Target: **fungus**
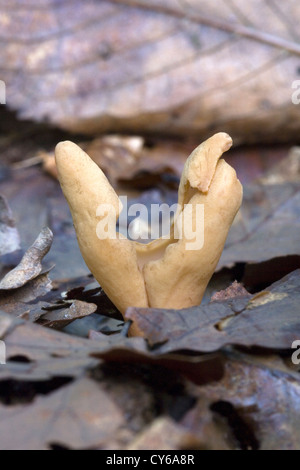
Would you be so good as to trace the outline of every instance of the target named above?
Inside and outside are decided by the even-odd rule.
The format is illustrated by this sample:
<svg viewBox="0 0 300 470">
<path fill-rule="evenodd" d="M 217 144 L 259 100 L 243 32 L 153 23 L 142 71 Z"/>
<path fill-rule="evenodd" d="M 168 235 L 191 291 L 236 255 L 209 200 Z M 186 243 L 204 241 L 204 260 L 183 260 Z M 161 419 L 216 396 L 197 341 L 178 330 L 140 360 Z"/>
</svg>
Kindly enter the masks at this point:
<svg viewBox="0 0 300 470">
<path fill-rule="evenodd" d="M 129 306 L 181 309 L 200 304 L 205 290 L 219 260 L 231 225 L 242 201 L 242 186 L 237 178 L 235 170 L 220 157 L 232 146 L 232 139 L 225 133 L 217 133 L 197 147 L 186 161 L 179 186 L 178 197 L 178 207 L 168 235 L 144 244 L 130 240 L 116 232 L 116 221 L 122 209 L 119 198 L 102 171 L 79 146 L 69 141 L 59 143 L 55 150 L 59 181 L 71 211 L 81 253 L 88 267 L 105 292 L 123 315 Z M 99 239 L 99 216 L 105 216 L 110 236 Z M 138 329 L 133 326 L 130 334 L 139 334 Z"/>
</svg>

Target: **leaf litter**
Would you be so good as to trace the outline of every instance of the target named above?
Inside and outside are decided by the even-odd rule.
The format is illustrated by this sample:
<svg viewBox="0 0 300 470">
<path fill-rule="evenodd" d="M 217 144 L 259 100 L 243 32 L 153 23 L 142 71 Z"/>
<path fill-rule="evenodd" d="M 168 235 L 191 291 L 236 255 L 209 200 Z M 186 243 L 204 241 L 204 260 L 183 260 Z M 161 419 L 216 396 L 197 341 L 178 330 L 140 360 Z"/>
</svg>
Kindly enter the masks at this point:
<svg viewBox="0 0 300 470">
<path fill-rule="evenodd" d="M 253 346 L 278 350 L 283 350 L 291 348 L 292 343 L 300 337 L 300 321 L 298 307 L 300 299 L 300 270 L 296 270 L 261 293 L 251 296 L 247 293 L 223 300 L 216 300 L 206 305 L 179 310 L 147 309 L 129 308 L 127 312 L 127 318 L 135 321 L 152 346 L 165 343 L 160 349 L 165 352 L 175 347 L 179 350 L 188 350 L 200 352 L 212 352 L 228 345 Z"/>
<path fill-rule="evenodd" d="M 129 338 L 119 313 L 92 278 L 78 270 L 50 281 L 48 268 L 42 265 L 42 256 L 50 245 L 51 236 L 46 231 L 34 249 L 28 249 L 20 264 L 4 280 L 0 294 L 0 339 L 6 341 L 6 366 L 0 366 L 0 449 L 44 449 L 67 448 L 128 449 L 299 449 L 299 367 L 291 362 L 292 342 L 300 337 L 300 324 L 298 320 L 300 273 L 296 270 L 257 291 L 247 290 L 239 282 L 227 287 L 235 269 L 210 287 L 209 292 L 213 294 L 209 302 L 185 312 L 130 308 L 127 314 L 131 321 L 138 321 L 144 332 L 144 338 Z M 282 263 L 288 264 L 288 255 L 294 256 L 297 227 L 289 226 L 297 212 L 298 179 L 293 175 L 285 176 L 281 168 L 281 180 L 270 174 L 247 191 L 242 224 L 238 219 L 231 238 L 226 266 L 258 262 L 280 254 Z M 59 238 L 64 216 L 56 195 L 51 204 L 52 223 Z M 239 245 L 244 243 L 246 221 L 249 239 L 257 232 L 263 235 L 257 240 L 257 254 L 251 242 L 241 258 Z M 285 234 L 285 251 L 276 245 L 278 232 Z M 52 261 L 58 256 L 54 245 L 48 255 Z M 226 289 L 214 291 L 214 285 L 219 287 L 224 281 Z M 262 253 L 267 240 L 273 247 Z M 71 229 L 68 224 L 64 236 L 65 241 Z M 268 223 L 274 224 L 268 233 Z"/>
</svg>

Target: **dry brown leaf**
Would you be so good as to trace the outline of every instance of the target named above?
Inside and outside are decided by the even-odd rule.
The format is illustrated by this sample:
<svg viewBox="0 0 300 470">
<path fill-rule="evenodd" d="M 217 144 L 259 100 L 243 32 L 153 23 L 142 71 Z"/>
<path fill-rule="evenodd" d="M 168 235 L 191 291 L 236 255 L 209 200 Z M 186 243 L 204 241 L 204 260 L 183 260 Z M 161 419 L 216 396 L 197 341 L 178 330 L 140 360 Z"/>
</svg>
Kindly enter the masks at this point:
<svg viewBox="0 0 300 470">
<path fill-rule="evenodd" d="M 164 185 L 177 190 L 179 181 L 187 156 L 193 151 L 195 144 L 183 144 L 179 142 L 157 140 L 153 141 L 150 146 L 145 144 L 144 138 L 137 136 L 106 135 L 87 142 L 79 142 L 79 146 L 93 159 L 104 172 L 114 187 L 117 187 L 121 185 L 122 189 L 126 188 L 131 189 L 143 189 L 159 185 Z M 58 176 L 55 160 L 54 153 L 40 152 L 39 155 L 43 162 L 43 169 L 57 180 Z"/>
<path fill-rule="evenodd" d="M 124 419 L 121 412 L 110 398 L 94 380 L 83 378 L 52 393 L 48 396 L 36 398 L 33 403 L 24 407 L 18 406 L 7 408 L 0 404 L 0 434 L 1 450 L 39 450 L 50 449 L 56 445 L 64 446 L 68 448 L 86 448 L 94 446 L 103 446 L 108 441 L 113 438 L 124 423 Z"/>
<path fill-rule="evenodd" d="M 213 413 L 213 412 L 210 408 L 211 401 L 206 396 L 199 398 L 200 393 L 197 391 L 198 400 L 197 401 L 196 406 L 192 407 L 185 415 L 180 422 L 180 424 L 202 443 L 200 449 L 209 450 L 231 450 L 239 448 L 237 444 L 229 425 Z"/>
<path fill-rule="evenodd" d="M 7 196 L 13 211 L 22 240 L 22 248 L 25 250 L 31 245 L 34 238 L 40 231 L 42 226 L 49 226 L 54 235 L 53 244 L 50 251 L 47 256 L 47 265 L 55 264 L 55 269 L 53 277 L 60 280 L 79 277 L 89 273 L 80 253 L 70 213 L 57 181 L 49 177 L 38 167 L 32 167 L 13 172 L 11 178 L 1 182 L 1 191 Z"/>
<path fill-rule="evenodd" d="M 209 352 L 217 350 L 229 344 L 247 346 L 259 346 L 263 348 L 280 349 L 289 349 L 294 341 L 300 338 L 299 303 L 300 270 L 296 270 L 271 286 L 267 290 L 249 298 L 249 295 L 213 302 L 207 305 L 192 307 L 188 309 L 176 310 L 129 308 L 125 317 L 136 322 L 139 328 L 152 345 L 159 343 L 167 343 L 159 346 L 159 353 L 186 349 L 201 352 Z"/>
<path fill-rule="evenodd" d="M 202 355 L 198 357 L 190 357 L 185 355 L 173 354 L 162 355 L 157 351 L 150 351 L 144 338 L 128 338 L 119 334 L 108 336 L 98 332 L 91 332 L 91 339 L 77 337 L 14 318 L 13 322 L 9 321 L 6 314 L 0 312 L 0 325 L 3 332 L 1 337 L 6 343 L 8 365 L 4 368 L 0 368 L 0 378 L 6 378 L 12 374 L 27 380 L 33 378 L 42 379 L 59 376 L 73 377 L 103 360 L 113 363 L 136 364 L 146 364 L 173 370 L 187 377 L 196 383 L 206 383 L 212 380 L 218 380 L 223 375 L 223 364 L 222 359 L 219 355 L 213 354 Z M 11 368 L 10 359 L 15 357 L 25 358 L 25 362 L 30 363 L 26 369 Z"/>
<path fill-rule="evenodd" d="M 34 321 L 43 314 L 42 306 L 46 305 L 46 303 L 36 302 L 36 299 L 45 295 L 52 289 L 52 283 L 48 276 L 48 273 L 42 273 L 34 279 L 28 282 L 23 286 L 17 289 L 12 289 L 0 292 L 0 308 L 2 311 Z"/>
<path fill-rule="evenodd" d="M 132 442 L 131 442 L 126 446 L 126 450 L 176 450 L 197 449 L 201 449 L 201 443 L 199 439 L 180 425 L 169 418 L 163 417 L 164 418 L 159 418 L 153 421 L 150 426 L 137 435 Z"/>
<path fill-rule="evenodd" d="M 50 328 L 60 329 L 64 327 L 76 319 L 83 318 L 93 313 L 97 310 L 97 305 L 77 300 L 74 301 L 69 308 L 66 308 L 57 310 L 53 310 L 46 313 L 43 313 L 39 319 L 39 323 Z"/>
<path fill-rule="evenodd" d="M 18 266 L 8 273 L 0 282 L 0 290 L 6 291 L 19 288 L 35 278 L 42 272 L 42 260 L 49 251 L 51 247 L 53 239 L 53 234 L 49 228 L 44 228 L 31 247 L 27 250 Z"/>
<path fill-rule="evenodd" d="M 292 147 L 288 154 L 286 158 L 285 158 L 275 165 L 270 168 L 259 180 L 263 184 L 270 184 L 268 185 L 276 184 L 280 184 L 288 182 L 300 182 L 300 147 Z"/>
<path fill-rule="evenodd" d="M 299 450 L 300 444 L 300 383 L 298 374 L 279 369 L 269 361 L 268 366 L 248 356 L 233 354 L 226 364 L 226 372 L 224 378 L 217 383 L 198 388 L 192 387 L 192 393 L 200 398 L 199 404 L 201 411 L 203 399 L 208 400 L 210 407 L 218 417 L 222 416 L 229 424 L 239 443 L 238 447 L 247 450 L 251 449 L 268 450 Z M 195 434 L 197 422 L 190 430 Z"/>
<path fill-rule="evenodd" d="M 125 186 L 131 189 L 136 188 L 141 189 L 161 185 L 166 185 L 178 188 L 179 181 L 187 156 L 191 153 L 194 148 L 194 144 L 183 144 L 178 141 L 161 141 L 157 139 L 149 146 L 141 137 L 133 136 L 108 135 L 103 137 L 95 139 L 91 142 L 80 145 L 105 173 L 108 177 L 114 186 L 121 183 L 122 188 Z"/>
<path fill-rule="evenodd" d="M 297 182 L 285 182 L 281 184 L 263 184 L 257 183 L 244 187 L 243 204 L 234 222 L 230 232 L 217 268 L 230 267 L 237 263 L 259 263 L 276 258 L 287 256 L 300 256 L 300 186 L 299 178 Z"/>
<path fill-rule="evenodd" d="M 22 13 L 12 5 L 0 18 L 2 49 L 0 61 L 1 77 L 7 84 L 7 103 L 23 117 L 49 121 L 69 129 L 90 132 L 110 130 L 119 131 L 172 133 L 176 135 L 197 134 L 199 138 L 206 136 L 208 127 L 212 133 L 221 127 L 238 141 L 283 140 L 298 138 L 299 108 L 291 102 L 292 82 L 299 77 L 298 65 L 300 50 L 297 38 L 297 20 L 300 6 L 298 0 L 291 0 L 283 6 L 279 0 L 258 3 L 253 0 L 246 3 L 215 1 L 166 2 L 162 0 L 109 0 L 100 2 L 75 0 L 62 5 L 58 2 L 50 3 L 31 2 L 30 7 L 22 1 Z"/>
<path fill-rule="evenodd" d="M 236 281 L 234 281 L 230 286 L 223 290 L 217 292 L 211 297 L 211 301 L 220 301 L 232 298 L 243 297 L 250 295 L 244 287 Z"/>
<path fill-rule="evenodd" d="M 9 330 L 15 326 L 15 325 L 20 323 L 20 320 L 17 320 L 13 317 L 6 314 L 1 311 L 0 312 L 0 338 L 3 338 Z"/>
</svg>

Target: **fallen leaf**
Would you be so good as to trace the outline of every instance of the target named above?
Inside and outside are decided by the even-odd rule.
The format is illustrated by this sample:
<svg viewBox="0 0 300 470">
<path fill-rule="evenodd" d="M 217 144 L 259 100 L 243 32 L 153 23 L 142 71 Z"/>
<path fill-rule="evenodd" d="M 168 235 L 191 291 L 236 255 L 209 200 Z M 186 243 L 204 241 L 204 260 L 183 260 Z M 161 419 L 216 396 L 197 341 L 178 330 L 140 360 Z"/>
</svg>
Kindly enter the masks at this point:
<svg viewBox="0 0 300 470">
<path fill-rule="evenodd" d="M 96 331 L 90 331 L 90 338 L 97 341 L 99 346 L 100 350 L 91 352 L 91 356 L 100 358 L 110 362 L 120 362 L 135 364 L 150 364 L 165 367 L 171 370 L 175 370 L 196 383 L 205 383 L 206 381 L 215 380 L 222 376 L 223 371 L 222 358 L 216 354 L 209 354 L 198 356 L 181 355 L 176 353 L 177 349 L 176 345 L 168 351 L 168 354 L 162 354 L 159 347 L 153 349 L 149 348 L 144 338 L 140 337 L 132 337 L 128 338 L 121 335 L 114 335 L 108 336 Z"/>
<path fill-rule="evenodd" d="M 65 377 L 72 378 L 83 375 L 84 371 L 96 366 L 100 361 L 90 356 L 90 352 L 98 349 L 98 345 L 91 341 L 84 338 L 75 337 L 28 322 L 0 312 L 0 322 L 5 328 L 2 334 L 1 330 L 1 339 L 6 343 L 6 366 L 0 368 L 0 380 L 35 381 L 43 381 L 58 377 Z"/>
<path fill-rule="evenodd" d="M 237 263 L 259 263 L 276 258 L 287 256 L 300 256 L 300 250 L 299 238 L 300 228 L 300 182 L 294 183 L 287 182 L 280 184 L 255 184 L 244 187 L 243 203 L 230 232 L 217 268 L 230 267 Z"/>
<path fill-rule="evenodd" d="M 36 300 L 48 293 L 52 288 L 52 283 L 48 276 L 48 273 L 46 272 L 29 281 L 24 285 L 17 289 L 10 289 L 6 291 L 4 290 L 0 291 L 0 309 L 5 312 L 35 321 L 43 312 L 42 307 L 46 305 L 46 302 L 42 303 Z"/>
<path fill-rule="evenodd" d="M 261 184 L 269 185 L 276 184 L 282 184 L 288 182 L 300 182 L 300 147 L 292 147 L 288 154 L 288 156 L 265 172 L 263 176 L 259 180 Z"/>
<path fill-rule="evenodd" d="M 15 320 L 17 319 L 12 316 L 10 316 L 1 311 L 0 312 L 0 338 L 2 338 L 6 335 L 8 331 L 14 327 L 15 325 L 20 323 L 20 320 Z"/>
<path fill-rule="evenodd" d="M 221 126 L 240 142 L 265 140 L 280 141 L 298 138 L 299 109 L 292 101 L 292 77 L 297 78 L 299 48 L 297 37 L 298 2 L 289 2 L 284 9 L 278 0 L 263 3 L 249 2 L 242 8 L 234 3 L 201 1 L 179 2 L 111 0 L 103 2 L 88 1 L 69 4 L 51 3 L 40 9 L 23 5 L 21 16 L 18 9 L 13 8 L 1 20 L 2 53 L 0 63 L 2 78 L 6 84 L 7 104 L 25 118 L 47 121 L 72 130 L 93 133 L 107 131 L 155 132 L 177 135 L 207 135 L 207 129 L 213 131 Z M 56 21 L 57 16 L 65 21 Z"/>
<path fill-rule="evenodd" d="M 39 319 L 39 323 L 50 328 L 60 329 L 64 327 L 76 319 L 83 318 L 93 313 L 97 310 L 97 305 L 91 303 L 83 302 L 75 299 L 69 308 L 60 309 L 51 311 L 43 314 Z"/>
<path fill-rule="evenodd" d="M 249 356 L 229 353 L 229 359 L 226 364 L 226 372 L 222 380 L 217 383 L 197 388 L 193 386 L 191 392 L 199 397 L 199 403 L 202 410 L 202 399 L 208 400 L 210 408 L 218 416 L 222 416 L 227 419 L 239 443 L 239 447 L 243 449 L 266 450 L 299 450 L 300 434 L 300 385 L 299 374 L 281 370 L 276 367 L 271 367 L 271 363 L 267 366 L 256 361 Z M 195 432 L 194 428 L 190 431 Z"/>
<path fill-rule="evenodd" d="M 195 147 L 194 143 L 188 144 L 179 142 L 155 140 L 148 146 L 142 137 L 136 136 L 106 135 L 86 142 L 79 142 L 78 144 L 99 166 L 108 178 L 114 187 L 119 187 L 130 190 L 137 189 L 141 190 L 157 186 L 164 186 L 177 190 L 181 174 L 187 157 Z M 58 176 L 55 160 L 54 152 L 40 152 L 39 155 L 43 162 L 43 169 L 57 180 Z"/>
<path fill-rule="evenodd" d="M 116 186 L 118 179 L 127 174 L 132 174 L 133 170 L 138 166 L 144 144 L 144 140 L 142 137 L 136 136 L 107 135 L 105 136 L 94 139 L 90 142 L 80 145 L 99 166 L 104 172 L 110 180 L 114 186 Z"/>
<path fill-rule="evenodd" d="M 244 287 L 236 281 L 234 281 L 230 286 L 223 290 L 217 292 L 211 297 L 211 301 L 221 301 L 232 298 L 250 296 L 250 295 Z"/>
<path fill-rule="evenodd" d="M 172 450 L 201 449 L 201 443 L 199 439 L 180 425 L 169 418 L 164 417 L 162 418 L 158 418 L 152 422 L 150 426 L 148 427 L 135 437 L 133 441 L 126 446 L 126 450 Z"/>
<path fill-rule="evenodd" d="M 300 323 L 298 309 L 300 298 L 300 270 L 297 270 L 270 286 L 267 291 L 260 295 L 239 297 L 212 302 L 206 305 L 179 310 L 136 308 L 131 307 L 127 310 L 126 317 L 136 322 L 139 327 L 152 346 L 160 343 L 159 352 L 178 351 L 186 349 L 199 352 L 210 352 L 218 350 L 226 345 L 259 346 L 263 348 L 278 349 L 290 349 L 292 342 L 300 337 Z"/>
<path fill-rule="evenodd" d="M 223 371 L 222 359 L 219 355 L 213 354 L 202 355 L 198 357 L 192 357 L 188 355 L 172 354 L 162 354 L 158 351 L 150 351 L 144 338 L 128 338 L 120 334 L 108 336 L 98 332 L 91 332 L 90 339 L 73 336 L 19 319 L 12 323 L 8 323 L 7 315 L 0 312 L 0 325 L 3 320 L 4 335 L 0 338 L 6 342 L 7 366 L 0 369 L 0 379 L 9 377 L 12 372 L 14 377 L 19 374 L 22 380 L 42 379 L 59 376 L 73 377 L 98 364 L 101 359 L 109 363 L 140 364 L 147 364 L 176 371 L 198 384 L 207 382 L 222 377 Z M 14 366 L 10 371 L 11 364 L 9 359 L 16 358 L 25 358 L 25 362 L 30 363 L 28 367 L 19 369 Z"/>
<path fill-rule="evenodd" d="M 32 244 L 33 237 L 39 232 L 42 226 L 49 226 L 54 235 L 53 243 L 50 251 L 47 256 L 47 266 L 55 264 L 54 273 L 55 280 L 65 280 L 82 276 L 87 275 L 89 271 L 84 262 L 81 256 L 67 203 L 60 189 L 58 182 L 47 176 L 39 167 L 33 167 L 20 170 L 14 171 L 10 178 L 1 183 L 1 191 L 8 199 L 12 208 L 21 237 L 21 246 L 24 251 Z"/>
<path fill-rule="evenodd" d="M 18 231 L 15 226 L 15 222 L 12 216 L 12 213 L 5 198 L 0 195 L 0 256 L 10 253 L 14 252 L 20 248 L 20 240 Z"/>
<path fill-rule="evenodd" d="M 37 363 L 41 360 L 49 360 L 58 357 L 62 358 L 66 357 L 88 355 L 93 351 L 99 351 L 100 347 L 99 343 L 86 339 L 64 334 L 64 333 L 40 326 L 40 325 L 23 320 L 21 323 L 17 323 L 13 329 L 12 327 L 3 338 L 7 347 L 7 358 L 18 356 L 26 356 L 28 360 Z M 5 314 L 0 314 L 0 317 Z"/>
<path fill-rule="evenodd" d="M 37 277 L 42 272 L 42 260 L 49 251 L 51 247 L 53 239 L 53 234 L 49 228 L 44 228 L 31 247 L 27 250 L 18 266 L 8 273 L 0 282 L 0 289 L 5 291 L 22 287 L 29 281 Z"/>
<path fill-rule="evenodd" d="M 214 413 L 210 408 L 211 404 L 209 397 L 206 397 L 205 392 L 202 397 L 198 389 L 195 394 L 192 390 L 193 396 L 197 396 L 196 406 L 193 406 L 184 416 L 180 421 L 181 426 L 187 430 L 196 438 L 201 442 L 200 449 L 207 450 L 233 450 L 239 448 L 235 438 L 229 425 L 221 418 Z"/>
<path fill-rule="evenodd" d="M 173 445 L 178 431 L 187 436 L 192 434 L 176 425 L 189 409 L 191 409 L 195 403 L 195 398 L 187 391 L 185 382 L 176 372 L 161 366 L 159 363 L 155 364 L 105 363 L 94 371 L 93 376 L 100 381 L 104 388 L 119 406 L 122 410 L 126 418 L 127 428 L 134 436 L 134 440 L 145 433 L 156 434 L 155 430 L 156 426 L 152 426 L 157 418 L 166 417 L 173 425 L 174 428 Z M 131 445 L 133 440 L 131 436 L 124 445 Z M 165 444 L 171 444 L 171 435 L 169 441 L 166 435 Z M 113 449 L 114 442 L 108 448 Z"/>
<path fill-rule="evenodd" d="M 40 450 L 51 449 L 55 444 L 72 448 L 86 448 L 94 446 L 102 447 L 113 438 L 125 422 L 121 412 L 117 406 L 95 381 L 84 377 L 44 397 L 37 397 L 32 404 L 23 407 L 17 406 L 8 408 L 0 405 L 0 437 L 2 450 Z"/>
</svg>

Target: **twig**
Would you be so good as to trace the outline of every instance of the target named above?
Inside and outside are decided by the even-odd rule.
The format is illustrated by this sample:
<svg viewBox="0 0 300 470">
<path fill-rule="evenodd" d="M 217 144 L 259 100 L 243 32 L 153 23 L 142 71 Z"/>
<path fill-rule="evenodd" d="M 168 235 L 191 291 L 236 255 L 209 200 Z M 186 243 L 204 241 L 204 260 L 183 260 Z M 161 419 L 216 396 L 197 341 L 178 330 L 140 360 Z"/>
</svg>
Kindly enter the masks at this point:
<svg viewBox="0 0 300 470">
<path fill-rule="evenodd" d="M 15 169 L 22 169 L 31 167 L 39 164 L 43 162 L 43 158 L 40 156 L 34 156 L 34 157 L 21 161 L 15 163 L 11 166 Z"/>
</svg>

